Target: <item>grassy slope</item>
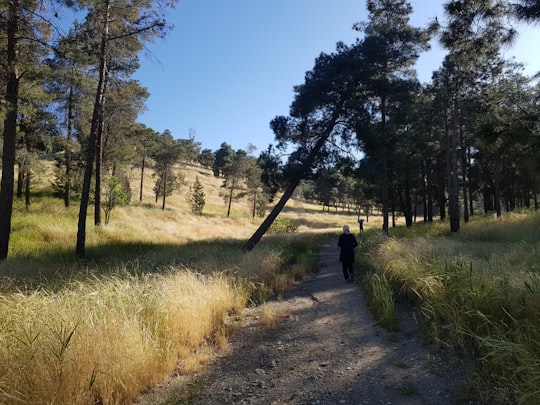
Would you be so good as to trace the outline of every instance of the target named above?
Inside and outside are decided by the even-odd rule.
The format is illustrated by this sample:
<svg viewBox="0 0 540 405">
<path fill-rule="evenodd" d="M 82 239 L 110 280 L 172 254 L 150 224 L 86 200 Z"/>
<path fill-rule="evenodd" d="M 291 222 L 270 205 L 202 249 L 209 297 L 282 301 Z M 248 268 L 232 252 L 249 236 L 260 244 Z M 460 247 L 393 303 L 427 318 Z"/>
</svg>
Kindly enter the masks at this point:
<svg viewBox="0 0 540 405">
<path fill-rule="evenodd" d="M 156 203 L 152 191 L 151 176 L 146 174 L 143 201 L 138 201 L 139 172 L 132 171 L 133 202 L 128 206 L 113 208 L 110 225 L 93 227 L 93 206 L 89 210 L 87 232 L 87 246 L 90 259 L 110 259 L 112 245 L 115 254 L 120 253 L 116 247 L 134 244 L 140 247 L 168 247 L 198 242 L 202 243 L 216 240 L 242 241 L 247 240 L 262 222 L 261 218 L 252 219 L 246 199 L 233 202 L 230 218 L 226 218 L 226 207 L 220 195 L 222 180 L 213 176 L 209 170 L 188 166 L 182 170 L 187 184 L 167 199 L 165 211 L 161 209 L 161 200 Z M 78 203 L 65 210 L 60 200 L 46 197 L 33 198 L 30 209 L 24 209 L 24 201 L 16 201 L 12 227 L 9 261 L 1 270 L 8 271 L 19 259 L 45 261 L 51 259 L 55 262 L 69 262 L 73 256 L 77 227 Z M 300 232 L 339 232 L 341 225 L 346 222 L 352 225 L 356 220 L 355 216 L 340 212 L 322 213 L 321 207 L 290 200 L 281 215 L 290 217 Z M 185 199 L 185 193 L 194 180 L 198 175 L 204 187 L 206 203 L 202 217 L 193 216 Z M 49 168 L 49 174 L 45 171 L 36 183 L 35 189 L 41 196 L 50 193 L 48 182 L 52 175 Z M 120 259 L 129 259 L 134 252 L 128 250 L 128 257 Z"/>
<path fill-rule="evenodd" d="M 161 210 L 161 201 L 156 203 L 151 192 L 151 176 L 147 177 L 143 202 L 113 209 L 110 224 L 94 228 L 91 208 L 87 228 L 87 260 L 74 260 L 78 205 L 65 209 L 62 201 L 48 196 L 50 172 L 43 170 L 40 178 L 35 179 L 34 197 L 28 210 L 20 200 L 15 204 L 8 262 L 0 263 L 0 403 L 16 403 L 129 404 L 146 385 L 157 383 L 174 370 L 188 373 L 203 365 L 213 349 L 225 343 L 229 332 L 227 318 L 251 302 L 262 302 L 268 295 L 282 293 L 293 280 L 310 270 L 319 238 L 338 233 L 343 223 L 355 221 L 357 217 L 340 213 L 325 213 L 318 207 L 291 201 L 283 214 L 291 219 L 299 230 L 293 234 L 265 236 L 252 252 L 242 253 L 241 246 L 257 228 L 262 219 L 251 219 L 246 202 L 233 203 L 231 218 L 225 218 L 226 208 L 219 194 L 221 181 L 202 168 L 184 168 L 187 183 L 199 176 L 206 192 L 206 205 L 202 217 L 192 216 L 184 196 L 187 185 L 168 199 L 166 209 Z M 134 173 L 133 184 L 140 182 Z"/>
</svg>

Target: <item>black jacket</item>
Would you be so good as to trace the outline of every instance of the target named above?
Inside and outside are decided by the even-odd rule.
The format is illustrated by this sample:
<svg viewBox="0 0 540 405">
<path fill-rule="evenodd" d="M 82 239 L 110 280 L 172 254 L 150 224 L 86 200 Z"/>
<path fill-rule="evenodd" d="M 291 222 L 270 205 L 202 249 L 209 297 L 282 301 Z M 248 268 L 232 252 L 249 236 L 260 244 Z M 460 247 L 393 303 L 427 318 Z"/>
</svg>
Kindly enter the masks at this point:
<svg viewBox="0 0 540 405">
<path fill-rule="evenodd" d="M 354 249 L 359 245 L 354 235 L 350 233 L 344 233 L 339 236 L 338 242 L 338 247 L 341 247 L 339 261 L 344 261 L 354 262 Z"/>
</svg>

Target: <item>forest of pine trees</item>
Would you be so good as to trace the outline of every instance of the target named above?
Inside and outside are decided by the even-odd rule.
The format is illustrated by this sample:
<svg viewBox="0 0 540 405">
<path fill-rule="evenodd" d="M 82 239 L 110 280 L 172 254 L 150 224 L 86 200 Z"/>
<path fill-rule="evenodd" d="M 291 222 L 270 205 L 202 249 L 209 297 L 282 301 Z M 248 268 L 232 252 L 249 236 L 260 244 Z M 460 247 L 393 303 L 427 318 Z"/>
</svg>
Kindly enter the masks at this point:
<svg viewBox="0 0 540 405">
<path fill-rule="evenodd" d="M 537 78 L 524 76 L 521 64 L 501 58 L 501 48 L 511 43 L 516 34 L 507 21 L 539 22 L 537 1 L 466 0 L 444 2 L 445 18 L 426 27 L 410 26 L 411 3 L 404 1 L 367 0 L 368 20 L 354 25 L 360 37 L 352 44 L 338 43 L 334 52 L 320 54 L 302 84 L 295 87 L 289 116 L 279 116 L 270 121 L 276 144 L 254 157 L 250 148 L 235 150 L 225 141 L 217 151 L 202 148 L 192 133 L 186 140 L 165 130 L 162 134 L 137 122 L 149 93 L 133 76 L 139 65 L 139 54 L 145 44 L 167 34 L 166 12 L 177 0 L 66 0 L 62 1 L 0 0 L 1 102 L 2 178 L 0 186 L 0 260 L 7 259 L 13 198 L 24 198 L 31 204 L 32 175 L 41 159 L 57 159 L 54 191 L 67 207 L 76 202 L 80 209 L 75 255 L 85 257 L 86 212 L 94 201 L 94 224 L 101 225 L 102 202 L 110 204 L 114 197 L 128 203 L 115 189 L 126 182 L 125 170 L 135 168 L 140 171 L 140 184 L 129 185 L 141 201 L 143 182 L 153 181 L 156 200 L 165 208 L 167 198 L 183 180 L 175 168 L 179 164 L 199 164 L 212 169 L 215 175 L 223 178 L 223 197 L 229 209 L 235 198 L 246 198 L 251 204 L 253 217 L 263 215 L 266 203 L 277 204 L 245 248 L 252 249 L 293 194 L 321 204 L 323 208 L 368 212 L 373 209 L 383 214 L 383 231 L 387 233 L 397 215 L 403 216 L 408 227 L 418 220 L 448 219 L 453 233 L 474 214 L 538 207 L 540 180 L 540 88 Z M 433 73 L 431 83 L 420 84 L 413 67 L 433 38 L 447 51 L 441 67 Z M 193 184 L 193 213 L 202 214 L 204 194 L 197 184 Z M 66 15 L 83 16 L 66 26 Z M 153 168 L 154 178 L 146 177 L 145 168 Z"/>
</svg>

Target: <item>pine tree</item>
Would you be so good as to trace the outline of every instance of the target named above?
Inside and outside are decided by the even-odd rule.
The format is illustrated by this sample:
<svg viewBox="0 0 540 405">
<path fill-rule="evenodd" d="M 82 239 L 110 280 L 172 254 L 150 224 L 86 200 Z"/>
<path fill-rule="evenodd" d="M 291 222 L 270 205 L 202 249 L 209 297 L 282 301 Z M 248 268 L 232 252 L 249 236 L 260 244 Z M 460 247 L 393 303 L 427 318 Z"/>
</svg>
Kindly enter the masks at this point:
<svg viewBox="0 0 540 405">
<path fill-rule="evenodd" d="M 186 198 L 190 204 L 192 213 L 195 215 L 201 215 L 205 204 L 205 195 L 204 188 L 197 175 L 193 184 L 189 189 L 188 194 L 187 192 Z"/>
<path fill-rule="evenodd" d="M 159 0 L 129 2 L 106 0 L 101 1 L 89 0 L 80 0 L 79 3 L 87 8 L 88 12 L 85 22 L 88 27 L 95 35 L 96 40 L 92 45 L 98 49 L 95 62 L 97 74 L 97 82 L 90 129 L 87 140 L 87 147 L 77 234 L 77 240 L 75 253 L 77 257 L 84 258 L 85 254 L 87 212 L 90 198 L 90 190 L 94 167 L 96 175 L 95 190 L 95 225 L 99 224 L 100 181 L 105 104 L 113 77 L 111 74 L 116 66 L 126 66 L 135 67 L 132 62 L 136 62 L 136 56 L 146 43 L 159 36 L 166 34 L 168 28 L 165 23 L 164 14 L 167 7 L 173 7 L 177 0 L 168 1 L 163 3 Z M 134 72 L 129 69 L 124 72 L 128 75 Z M 165 203 L 164 197 L 163 204 L 164 209 Z"/>
</svg>

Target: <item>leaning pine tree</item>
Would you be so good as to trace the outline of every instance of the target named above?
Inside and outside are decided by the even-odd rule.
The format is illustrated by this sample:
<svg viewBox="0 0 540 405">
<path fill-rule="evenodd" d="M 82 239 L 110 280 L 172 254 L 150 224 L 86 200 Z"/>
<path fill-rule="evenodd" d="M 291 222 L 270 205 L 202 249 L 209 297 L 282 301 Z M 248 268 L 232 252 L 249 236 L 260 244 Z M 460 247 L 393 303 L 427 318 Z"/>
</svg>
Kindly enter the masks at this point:
<svg viewBox="0 0 540 405">
<path fill-rule="evenodd" d="M 322 53 L 316 60 L 313 70 L 306 72 L 304 84 L 295 86 L 295 98 L 291 105 L 289 116 L 277 116 L 271 121 L 270 125 L 278 142 L 278 149 L 297 148 L 290 155 L 288 161 L 283 170 L 287 183 L 280 199 L 256 231 L 243 246 L 243 251 L 251 251 L 270 227 L 294 192 L 301 180 L 308 177 L 316 165 L 324 162 L 325 157 L 329 156 L 333 145 L 347 144 L 351 135 L 346 124 L 348 113 L 348 103 L 351 99 L 351 94 L 357 91 L 353 82 L 355 72 L 350 69 L 350 51 L 345 45 L 340 43 L 335 53 L 329 54 Z"/>
</svg>

